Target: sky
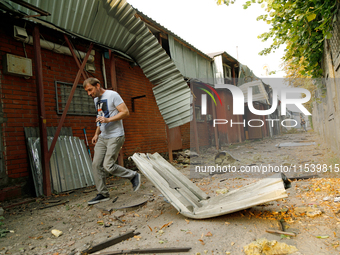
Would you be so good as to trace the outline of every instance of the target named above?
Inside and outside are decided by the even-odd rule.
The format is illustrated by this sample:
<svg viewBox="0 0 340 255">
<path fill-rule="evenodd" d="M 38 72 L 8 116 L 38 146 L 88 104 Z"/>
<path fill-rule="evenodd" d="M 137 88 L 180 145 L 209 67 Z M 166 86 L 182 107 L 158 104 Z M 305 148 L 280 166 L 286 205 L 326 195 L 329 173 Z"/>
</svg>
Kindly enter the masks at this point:
<svg viewBox="0 0 340 255">
<path fill-rule="evenodd" d="M 276 75 L 270 75 L 270 77 L 278 77 L 282 78 L 285 74 L 280 66 L 284 52 L 284 47 L 281 47 L 278 51 L 267 56 L 261 56 L 257 54 L 271 43 L 262 41 L 256 37 L 265 32 L 269 31 L 270 26 L 263 21 L 257 21 L 256 19 L 259 15 L 266 14 L 265 9 L 258 4 L 254 4 L 247 9 L 243 9 L 243 4 L 246 0 L 237 0 L 235 4 L 218 6 L 214 0 L 146 0 L 127 0 L 128 3 L 183 39 L 204 53 L 210 53 L 220 51 L 225 51 L 243 64 L 247 65 L 260 78 L 266 77 L 263 67 L 267 65 L 270 71 L 276 71 Z"/>
</svg>

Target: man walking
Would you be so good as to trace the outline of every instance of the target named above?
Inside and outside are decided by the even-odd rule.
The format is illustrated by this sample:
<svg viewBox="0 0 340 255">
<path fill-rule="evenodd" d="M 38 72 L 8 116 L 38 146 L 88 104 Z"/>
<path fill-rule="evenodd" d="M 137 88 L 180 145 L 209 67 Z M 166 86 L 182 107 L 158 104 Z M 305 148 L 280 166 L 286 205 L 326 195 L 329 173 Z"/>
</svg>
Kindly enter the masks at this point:
<svg viewBox="0 0 340 255">
<path fill-rule="evenodd" d="M 300 122 L 301 126 L 305 132 L 307 132 L 306 127 L 306 122 L 303 116 L 302 115 L 301 113 L 300 115 Z"/>
<path fill-rule="evenodd" d="M 109 200 L 109 192 L 106 185 L 106 174 L 109 173 L 115 176 L 129 179 L 131 181 L 134 191 L 138 190 L 140 186 L 140 174 L 134 171 L 125 168 L 115 163 L 117 159 L 120 150 L 125 140 L 124 131 L 122 120 L 129 116 L 129 110 L 120 96 L 117 92 L 102 88 L 99 80 L 91 77 L 84 81 L 83 86 L 87 94 L 93 98 L 97 112 L 97 119 L 96 117 L 97 129 L 91 143 L 95 144 L 93 161 L 92 165 L 92 169 L 96 186 L 98 193 L 96 197 L 88 202 L 89 205 Z"/>
</svg>

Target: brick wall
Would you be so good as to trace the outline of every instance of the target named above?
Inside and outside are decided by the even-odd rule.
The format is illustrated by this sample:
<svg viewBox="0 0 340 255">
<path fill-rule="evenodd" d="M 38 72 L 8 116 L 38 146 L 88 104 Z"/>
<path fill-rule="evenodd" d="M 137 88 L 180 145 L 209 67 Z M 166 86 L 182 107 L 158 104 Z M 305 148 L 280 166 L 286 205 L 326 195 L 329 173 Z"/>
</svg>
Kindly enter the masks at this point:
<svg viewBox="0 0 340 255">
<path fill-rule="evenodd" d="M 10 75 L 3 74 L 1 61 L 5 53 L 25 57 L 24 45 L 12 37 L 13 24 L 5 27 L 1 25 L 0 32 L 1 37 L 0 46 L 0 66 L 1 74 L 0 79 L 1 99 L 4 121 L 1 125 L 4 149 L 3 155 L 6 174 L 10 178 L 28 177 L 29 173 L 29 162 L 26 149 L 24 127 L 38 127 L 38 112 L 35 76 L 27 79 Z M 126 140 L 123 148 L 125 157 L 129 156 L 136 152 L 167 152 L 166 126 L 157 106 L 152 90 L 153 85 L 149 81 L 138 66 L 132 68 L 126 60 L 116 57 L 116 73 L 118 89 L 130 112 L 130 117 L 124 120 L 124 124 L 126 135 Z M 41 48 L 45 105 L 48 127 L 57 127 L 61 116 L 56 113 L 55 88 L 55 80 L 73 84 L 78 68 L 73 57 L 60 54 Z M 66 117 L 63 127 L 72 127 L 74 136 L 84 139 L 83 128 L 86 128 L 90 148 L 93 156 L 93 147 L 91 140 L 96 128 L 95 116 L 77 116 L 71 115 Z M 52 32 L 45 28 L 40 28 L 40 32 L 46 40 L 53 41 L 59 44 L 63 44 L 63 36 L 53 31 Z M 96 47 L 95 62 L 96 71 L 93 76 L 103 81 L 101 62 L 102 49 Z M 181 127 L 183 135 L 184 147 L 188 148 L 190 138 L 187 125 Z M 31 59 L 34 66 L 34 57 L 33 46 L 25 44 L 27 57 Z M 108 87 L 111 87 L 111 79 L 108 59 L 105 59 Z M 146 97 L 135 100 L 135 109 L 133 113 L 131 97 L 145 95 Z M 81 43 L 75 47 L 81 51 L 86 51 L 86 45 Z M 27 28 L 28 34 L 32 35 L 32 27 L 28 24 Z M 81 77 L 80 84 L 84 81 Z"/>
</svg>

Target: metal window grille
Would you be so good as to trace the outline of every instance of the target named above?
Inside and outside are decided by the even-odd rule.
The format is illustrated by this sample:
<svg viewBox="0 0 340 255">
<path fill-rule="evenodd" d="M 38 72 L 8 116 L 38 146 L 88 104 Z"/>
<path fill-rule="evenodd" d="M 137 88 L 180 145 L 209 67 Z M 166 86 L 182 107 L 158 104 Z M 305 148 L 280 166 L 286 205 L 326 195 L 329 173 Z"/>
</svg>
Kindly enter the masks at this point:
<svg viewBox="0 0 340 255">
<path fill-rule="evenodd" d="M 332 56 L 335 67 L 336 68 L 338 67 L 340 60 L 340 23 L 339 19 L 333 23 L 333 27 L 332 36 L 329 40 L 329 43 Z M 338 17 L 340 17 L 340 10 L 338 13 Z"/>
<path fill-rule="evenodd" d="M 92 98 L 88 96 L 82 85 L 78 84 L 67 113 L 69 115 L 86 115 L 95 116 L 96 114 L 94 103 Z M 56 104 L 57 114 L 62 114 L 65 107 L 72 88 L 73 84 L 64 82 L 56 81 L 55 80 L 56 100 Z"/>
</svg>

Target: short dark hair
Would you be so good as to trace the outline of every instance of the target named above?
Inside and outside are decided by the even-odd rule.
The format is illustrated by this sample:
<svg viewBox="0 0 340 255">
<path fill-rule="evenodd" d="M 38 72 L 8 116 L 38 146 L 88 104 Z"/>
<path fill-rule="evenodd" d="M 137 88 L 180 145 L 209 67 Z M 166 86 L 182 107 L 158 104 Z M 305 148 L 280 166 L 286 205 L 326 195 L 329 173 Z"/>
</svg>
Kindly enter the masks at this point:
<svg viewBox="0 0 340 255">
<path fill-rule="evenodd" d="M 83 82 L 83 87 L 85 88 L 87 84 L 89 84 L 93 86 L 96 86 L 97 82 L 98 83 L 101 85 L 100 81 L 96 78 L 92 77 L 88 78 Z"/>
</svg>

